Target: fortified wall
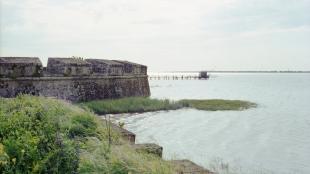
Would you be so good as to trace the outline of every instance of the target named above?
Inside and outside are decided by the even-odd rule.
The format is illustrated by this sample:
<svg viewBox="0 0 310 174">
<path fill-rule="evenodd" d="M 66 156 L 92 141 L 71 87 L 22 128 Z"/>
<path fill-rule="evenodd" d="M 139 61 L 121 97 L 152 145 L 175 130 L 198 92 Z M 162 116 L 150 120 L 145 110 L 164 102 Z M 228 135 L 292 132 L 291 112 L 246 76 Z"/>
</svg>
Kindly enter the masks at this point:
<svg viewBox="0 0 310 174">
<path fill-rule="evenodd" d="M 19 94 L 28 94 L 40 96 L 53 97 L 73 101 L 73 102 L 115 98 L 138 96 L 149 96 L 150 92 L 147 74 L 147 66 L 126 61 L 116 60 L 94 59 L 68 58 L 49 58 L 48 60 L 47 67 L 43 67 L 39 58 L 33 57 L 0 57 L 0 96 L 9 98 L 11 97 L 15 97 Z"/>
</svg>

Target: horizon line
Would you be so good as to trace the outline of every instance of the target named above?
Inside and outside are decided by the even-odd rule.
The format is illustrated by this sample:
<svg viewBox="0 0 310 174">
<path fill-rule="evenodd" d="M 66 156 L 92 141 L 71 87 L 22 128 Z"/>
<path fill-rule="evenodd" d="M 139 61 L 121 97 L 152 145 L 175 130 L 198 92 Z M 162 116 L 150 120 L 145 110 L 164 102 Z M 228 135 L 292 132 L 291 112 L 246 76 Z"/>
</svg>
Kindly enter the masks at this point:
<svg viewBox="0 0 310 174">
<path fill-rule="evenodd" d="M 159 72 L 164 73 L 198 73 L 203 71 L 219 73 L 310 73 L 310 70 L 208 70 L 210 71 L 204 70 L 200 71 L 196 70 L 190 70 L 192 71 L 186 70 L 188 71 L 184 70 L 186 71 L 158 71 L 159 74 Z M 155 72 L 154 70 L 153 72 Z"/>
</svg>

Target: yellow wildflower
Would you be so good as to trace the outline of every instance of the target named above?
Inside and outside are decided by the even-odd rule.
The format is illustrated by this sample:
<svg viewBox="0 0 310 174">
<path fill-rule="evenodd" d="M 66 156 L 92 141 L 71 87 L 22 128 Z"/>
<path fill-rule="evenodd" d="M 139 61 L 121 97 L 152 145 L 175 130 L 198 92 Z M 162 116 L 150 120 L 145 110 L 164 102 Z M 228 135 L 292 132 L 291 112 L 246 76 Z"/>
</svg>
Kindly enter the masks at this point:
<svg viewBox="0 0 310 174">
<path fill-rule="evenodd" d="M 2 143 L 0 143 L 0 154 L 4 154 L 4 147 Z"/>
</svg>

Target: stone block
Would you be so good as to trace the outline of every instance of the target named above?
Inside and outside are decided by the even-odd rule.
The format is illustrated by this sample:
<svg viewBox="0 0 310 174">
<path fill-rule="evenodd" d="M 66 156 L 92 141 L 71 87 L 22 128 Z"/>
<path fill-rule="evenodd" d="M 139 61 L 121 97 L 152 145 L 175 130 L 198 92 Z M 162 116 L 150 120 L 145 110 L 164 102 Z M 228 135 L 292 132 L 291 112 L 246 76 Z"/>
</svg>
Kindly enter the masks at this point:
<svg viewBox="0 0 310 174">
<path fill-rule="evenodd" d="M 135 144 L 135 139 L 136 135 L 133 133 L 125 129 L 120 127 L 117 125 L 113 123 L 111 123 L 111 126 L 113 130 L 119 132 L 124 140 L 129 142 L 131 144 Z"/>
<path fill-rule="evenodd" d="M 136 151 L 140 152 L 144 152 L 156 155 L 160 157 L 162 157 L 163 149 L 164 148 L 156 144 L 152 143 L 146 143 L 144 144 L 137 144 L 133 145 L 133 147 Z"/>
<path fill-rule="evenodd" d="M 122 76 L 123 74 L 124 69 L 124 65 L 115 61 L 103 59 L 86 59 L 87 62 L 91 63 L 92 67 L 93 75 L 97 75 L 112 76 Z"/>
<path fill-rule="evenodd" d="M 185 159 L 186 160 L 173 160 L 171 161 L 173 165 L 174 165 L 177 170 L 177 174 L 216 174 L 200 166 L 189 160 Z"/>
<path fill-rule="evenodd" d="M 122 60 L 113 60 L 115 61 L 123 64 L 124 66 L 124 75 L 147 75 L 147 66 L 131 62 Z"/>
<path fill-rule="evenodd" d="M 14 79 L 20 77 L 40 77 L 42 72 L 42 64 L 38 57 L 0 57 L 0 78 L 12 78 Z"/>
<path fill-rule="evenodd" d="M 47 70 L 50 74 L 54 74 L 56 76 L 63 76 L 67 77 L 74 76 L 88 76 L 92 74 L 92 68 L 91 64 L 87 62 L 80 58 L 50 58 L 49 57 L 47 66 Z"/>
</svg>

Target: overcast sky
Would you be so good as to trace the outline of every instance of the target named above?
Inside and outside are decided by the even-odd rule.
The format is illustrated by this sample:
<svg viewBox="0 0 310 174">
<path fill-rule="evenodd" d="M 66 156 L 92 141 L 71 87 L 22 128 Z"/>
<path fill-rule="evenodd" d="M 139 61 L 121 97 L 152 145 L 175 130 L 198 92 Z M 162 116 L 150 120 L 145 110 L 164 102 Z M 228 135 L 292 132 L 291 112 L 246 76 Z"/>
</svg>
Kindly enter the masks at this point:
<svg viewBox="0 0 310 174">
<path fill-rule="evenodd" d="M 111 59 L 124 59 L 148 65 L 150 71 L 193 70 L 310 70 L 310 0 L 82 0 L 0 0 L 0 27 L 0 56 L 33 56 L 40 57 L 45 65 L 48 57 L 62 57 L 75 56 Z"/>
</svg>

